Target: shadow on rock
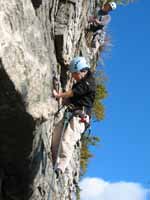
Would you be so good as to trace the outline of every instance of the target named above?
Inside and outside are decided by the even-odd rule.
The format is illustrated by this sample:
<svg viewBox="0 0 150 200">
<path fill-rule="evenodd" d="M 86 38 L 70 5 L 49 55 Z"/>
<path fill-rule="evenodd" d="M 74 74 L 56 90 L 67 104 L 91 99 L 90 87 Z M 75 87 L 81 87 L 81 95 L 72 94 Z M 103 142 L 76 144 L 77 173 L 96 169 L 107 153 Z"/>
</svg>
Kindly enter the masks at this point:
<svg viewBox="0 0 150 200">
<path fill-rule="evenodd" d="M 22 99 L 20 94 L 16 91 L 13 83 L 4 69 L 2 61 L 0 59 L 0 196 L 0 200 L 27 200 L 31 192 L 30 186 L 32 182 L 31 175 L 31 159 L 30 155 L 32 151 L 33 139 L 34 137 L 35 123 L 31 115 L 27 113 L 25 108 L 25 104 Z"/>
<path fill-rule="evenodd" d="M 36 9 L 39 8 L 42 3 L 42 0 L 31 0 L 34 8 Z"/>
</svg>

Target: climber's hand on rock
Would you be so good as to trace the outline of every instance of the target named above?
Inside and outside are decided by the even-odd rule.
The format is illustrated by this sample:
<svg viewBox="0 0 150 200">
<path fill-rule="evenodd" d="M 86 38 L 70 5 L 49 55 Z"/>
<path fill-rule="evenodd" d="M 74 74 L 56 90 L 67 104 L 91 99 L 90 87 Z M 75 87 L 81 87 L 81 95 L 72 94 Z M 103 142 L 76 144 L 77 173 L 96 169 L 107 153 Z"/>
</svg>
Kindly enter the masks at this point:
<svg viewBox="0 0 150 200">
<path fill-rule="evenodd" d="M 55 90 L 53 90 L 53 96 L 56 98 L 60 98 L 60 97 L 59 93 Z"/>
<path fill-rule="evenodd" d="M 65 92 L 58 92 L 55 90 L 53 90 L 53 94 L 55 98 L 69 98 L 73 96 L 73 91 L 71 90 L 69 90 Z"/>
</svg>

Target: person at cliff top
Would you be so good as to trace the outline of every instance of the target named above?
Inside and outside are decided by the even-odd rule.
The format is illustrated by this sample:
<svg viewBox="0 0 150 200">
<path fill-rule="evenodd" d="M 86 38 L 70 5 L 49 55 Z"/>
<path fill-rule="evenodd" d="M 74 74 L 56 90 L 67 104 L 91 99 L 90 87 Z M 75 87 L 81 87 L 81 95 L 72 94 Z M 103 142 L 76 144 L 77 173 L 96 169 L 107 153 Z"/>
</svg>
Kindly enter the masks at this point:
<svg viewBox="0 0 150 200">
<path fill-rule="evenodd" d="M 97 17 L 93 16 L 90 17 L 88 22 L 91 23 L 90 27 L 90 31 L 95 32 L 99 30 L 102 30 L 111 20 L 111 16 L 110 18 L 109 12 L 116 9 L 117 6 L 115 2 L 109 2 L 105 4 L 100 9 L 98 12 Z"/>
<path fill-rule="evenodd" d="M 75 81 L 71 89 L 65 92 L 59 92 L 53 91 L 54 97 L 58 98 L 68 99 L 69 101 L 67 107 L 71 107 L 70 111 L 73 115 L 67 126 L 63 135 L 62 141 L 61 139 L 61 135 L 63 127 L 63 122 L 64 118 L 59 121 L 55 126 L 52 139 L 52 148 L 51 146 L 52 152 L 53 163 L 55 167 L 57 165 L 56 169 L 54 169 L 57 177 L 61 174 L 65 172 L 65 170 L 69 163 L 72 156 L 75 144 L 80 140 L 81 136 L 85 129 L 86 123 L 89 123 L 89 120 L 91 115 L 91 111 L 93 104 L 95 98 L 96 88 L 95 80 L 90 69 L 89 65 L 86 61 L 84 57 L 75 57 L 71 62 L 69 66 L 69 71 L 71 72 L 72 76 Z M 62 146 L 59 155 L 58 154 L 58 149 L 59 144 Z"/>
</svg>

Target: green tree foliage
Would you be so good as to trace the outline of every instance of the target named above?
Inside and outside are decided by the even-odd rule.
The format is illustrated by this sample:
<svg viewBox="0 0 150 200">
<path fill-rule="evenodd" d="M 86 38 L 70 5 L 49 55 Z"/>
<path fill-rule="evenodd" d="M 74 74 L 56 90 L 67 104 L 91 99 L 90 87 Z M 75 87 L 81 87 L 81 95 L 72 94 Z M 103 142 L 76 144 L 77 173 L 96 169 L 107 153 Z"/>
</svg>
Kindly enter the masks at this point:
<svg viewBox="0 0 150 200">
<path fill-rule="evenodd" d="M 99 138 L 95 136 L 91 136 L 91 134 L 89 137 L 88 133 L 85 133 L 82 139 L 81 155 L 80 156 L 80 176 L 83 176 L 85 173 L 87 169 L 88 163 L 90 158 L 93 157 L 93 156 L 90 151 L 89 148 L 90 145 L 95 146 L 96 146 L 96 145 L 100 140 Z"/>
<path fill-rule="evenodd" d="M 96 120 L 100 120 L 104 119 L 104 107 L 101 101 L 103 99 L 107 96 L 107 92 L 105 86 L 101 84 L 97 85 L 96 95 L 93 108 L 93 113 L 94 117 Z"/>
<path fill-rule="evenodd" d="M 107 91 L 105 85 L 106 78 L 105 77 L 103 71 L 100 70 L 96 72 L 95 77 L 97 85 L 96 91 L 96 95 L 93 108 L 93 118 L 97 120 L 101 120 L 104 119 L 104 107 L 102 103 L 102 100 L 107 97 Z"/>
</svg>

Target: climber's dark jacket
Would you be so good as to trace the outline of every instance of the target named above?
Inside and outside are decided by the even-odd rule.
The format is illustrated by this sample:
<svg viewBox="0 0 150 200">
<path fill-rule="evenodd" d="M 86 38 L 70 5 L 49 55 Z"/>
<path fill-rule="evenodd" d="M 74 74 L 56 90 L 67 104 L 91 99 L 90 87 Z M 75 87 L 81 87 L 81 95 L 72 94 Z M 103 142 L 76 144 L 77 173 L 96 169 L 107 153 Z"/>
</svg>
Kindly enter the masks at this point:
<svg viewBox="0 0 150 200">
<path fill-rule="evenodd" d="M 74 106 L 78 108 L 78 107 L 82 109 L 83 108 L 84 108 L 86 113 L 90 115 L 91 113 L 91 109 L 93 105 L 94 99 L 95 99 L 96 87 L 95 80 L 91 72 L 92 71 L 88 71 L 87 75 L 82 79 L 73 85 L 72 89 L 73 93 L 73 97 L 70 98 L 70 103 L 74 105 Z"/>
</svg>

